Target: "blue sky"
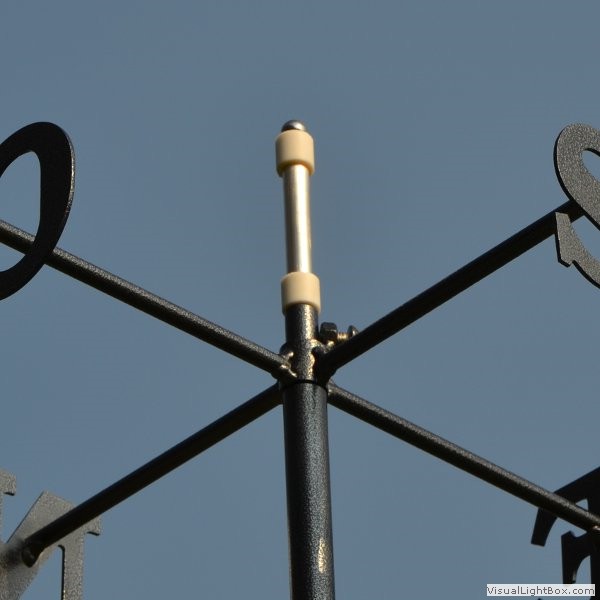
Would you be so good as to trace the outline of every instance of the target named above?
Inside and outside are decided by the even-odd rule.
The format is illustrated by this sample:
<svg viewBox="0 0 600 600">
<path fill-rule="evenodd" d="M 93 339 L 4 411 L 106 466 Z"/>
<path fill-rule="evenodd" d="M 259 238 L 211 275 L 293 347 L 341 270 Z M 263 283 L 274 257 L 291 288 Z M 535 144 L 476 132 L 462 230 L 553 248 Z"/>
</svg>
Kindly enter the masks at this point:
<svg viewBox="0 0 600 600">
<path fill-rule="evenodd" d="M 596 2 L 308 2 L 200 3 L 32 1 L 0 7 L 1 90 L 0 139 L 34 121 L 53 121 L 69 132 L 76 151 L 76 198 L 59 246 L 277 352 L 284 339 L 278 283 L 285 270 L 281 183 L 274 169 L 274 138 L 285 120 L 302 118 L 315 138 L 317 164 L 312 186 L 314 268 L 321 280 L 324 320 L 362 328 L 565 201 L 552 166 L 553 141 L 564 126 L 578 121 L 600 128 L 599 7 Z M 4 541 L 44 489 L 78 503 L 273 383 L 268 375 L 46 267 L 25 289 L 1 303 L 3 408 L 0 466 L 17 476 L 18 494 L 4 501 Z M 575 271 L 557 263 L 553 240 L 549 240 L 337 373 L 336 383 L 551 490 L 598 466 L 597 346 L 600 293 Z M 337 598 L 482 598 L 486 583 L 560 582 L 560 535 L 572 527 L 559 522 L 544 549 L 528 544 L 536 509 L 330 407 L 330 437 Z M 281 408 L 277 409 L 104 516 L 102 535 L 86 542 L 85 598 L 285 598 L 289 592 Z M 1 218 L 32 232 L 38 223 L 36 159 L 24 156 L 0 178 Z M 24 597 L 59 598 L 59 564 L 54 556 Z M 591 251 L 600 256 L 597 230 L 584 221 L 576 226 Z M 0 268 L 15 264 L 18 254 L 0 248 Z M 600 175 L 593 156 L 587 166 Z"/>
</svg>

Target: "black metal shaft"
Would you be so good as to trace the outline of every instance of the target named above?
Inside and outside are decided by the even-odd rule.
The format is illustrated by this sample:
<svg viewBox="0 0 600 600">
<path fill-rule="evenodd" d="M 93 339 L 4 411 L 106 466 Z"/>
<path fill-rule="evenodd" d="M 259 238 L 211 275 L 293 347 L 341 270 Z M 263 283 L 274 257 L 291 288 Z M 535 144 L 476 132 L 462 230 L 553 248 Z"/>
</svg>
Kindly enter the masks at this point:
<svg viewBox="0 0 600 600">
<path fill-rule="evenodd" d="M 600 516 L 587 511 L 557 494 L 549 491 L 461 447 L 386 410 L 330 383 L 329 388 L 329 403 L 346 412 L 404 441 L 519 498 L 547 511 L 584 530 L 589 530 L 600 527 Z"/>
<path fill-rule="evenodd" d="M 328 378 L 339 368 L 414 322 L 423 316 L 521 255 L 554 234 L 556 230 L 555 213 L 561 212 L 569 215 L 572 222 L 583 215 L 583 211 L 579 205 L 572 200 L 552 211 L 418 295 L 362 330 L 349 340 L 335 347 L 319 361 L 318 372 L 322 378 Z"/>
<path fill-rule="evenodd" d="M 295 353 L 291 363 L 298 376 L 297 380 L 283 388 L 283 406 L 288 522 L 290 560 L 291 600 L 333 600 L 335 596 L 332 533 L 327 413 L 327 391 L 315 382 L 312 373 L 313 356 L 311 352 L 317 333 L 317 319 L 315 309 L 308 305 L 296 304 L 286 310 L 286 333 L 287 345 Z"/>
<path fill-rule="evenodd" d="M 273 385 L 259 394 L 191 436 L 79 505 L 27 538 L 23 544 L 22 556 L 24 563 L 31 567 L 44 549 L 54 544 L 75 530 L 112 508 L 191 459 L 229 436 L 275 407 L 280 401 L 280 392 L 277 385 Z"/>
<path fill-rule="evenodd" d="M 146 290 L 59 248 L 55 248 L 47 263 L 51 267 L 193 336 L 272 374 L 278 378 L 284 376 L 288 369 L 288 364 L 281 356 L 160 297 Z M 20 252 L 27 252 L 34 240 L 34 236 L 0 220 L 0 242 Z"/>
</svg>

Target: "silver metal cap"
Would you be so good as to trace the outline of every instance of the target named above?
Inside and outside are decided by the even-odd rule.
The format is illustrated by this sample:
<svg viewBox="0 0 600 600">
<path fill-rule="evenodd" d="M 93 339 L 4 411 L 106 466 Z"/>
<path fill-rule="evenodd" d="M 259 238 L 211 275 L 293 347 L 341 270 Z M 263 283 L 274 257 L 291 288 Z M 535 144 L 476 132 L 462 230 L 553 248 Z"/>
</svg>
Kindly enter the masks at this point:
<svg viewBox="0 0 600 600">
<path fill-rule="evenodd" d="M 294 130 L 307 131 L 306 127 L 301 121 L 297 120 L 289 120 L 282 126 L 281 131 L 282 132 L 290 130 Z"/>
</svg>

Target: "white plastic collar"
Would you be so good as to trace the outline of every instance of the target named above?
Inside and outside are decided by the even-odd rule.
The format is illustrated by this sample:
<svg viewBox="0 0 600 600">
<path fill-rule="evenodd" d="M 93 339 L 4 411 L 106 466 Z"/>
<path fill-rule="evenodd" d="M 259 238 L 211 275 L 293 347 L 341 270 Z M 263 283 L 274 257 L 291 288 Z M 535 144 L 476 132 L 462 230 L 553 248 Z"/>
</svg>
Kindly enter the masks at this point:
<svg viewBox="0 0 600 600">
<path fill-rule="evenodd" d="M 286 274 L 281 281 L 282 305 L 282 309 L 284 314 L 288 307 L 294 304 L 311 304 L 319 313 L 321 309 L 320 288 L 320 282 L 318 277 L 312 273 L 296 271 Z"/>
<path fill-rule="evenodd" d="M 281 176 L 285 168 L 291 165 L 297 164 L 304 165 L 309 171 L 311 176 L 314 172 L 315 168 L 314 147 L 314 141 L 310 134 L 305 131 L 299 130 L 288 130 L 279 134 L 276 139 L 276 165 L 278 174 Z"/>
</svg>

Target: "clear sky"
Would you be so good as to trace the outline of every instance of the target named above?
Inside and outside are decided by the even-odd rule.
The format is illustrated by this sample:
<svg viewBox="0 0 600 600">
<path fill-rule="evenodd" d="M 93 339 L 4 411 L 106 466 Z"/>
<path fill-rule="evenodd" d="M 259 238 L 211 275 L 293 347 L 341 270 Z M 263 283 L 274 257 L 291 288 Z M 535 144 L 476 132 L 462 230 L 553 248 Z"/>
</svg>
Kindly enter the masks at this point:
<svg viewBox="0 0 600 600">
<path fill-rule="evenodd" d="M 34 121 L 53 121 L 72 136 L 77 163 L 75 200 L 59 246 L 277 352 L 284 338 L 278 283 L 285 270 L 281 183 L 274 169 L 274 139 L 286 119 L 303 119 L 315 138 L 317 167 L 312 183 L 314 268 L 321 279 L 324 320 L 362 328 L 567 200 L 553 174 L 553 141 L 565 125 L 582 121 L 600 129 L 600 5 L 596 2 L 271 2 L 86 2 L 4 2 L 0 8 L 0 140 Z M 78 503 L 272 384 L 272 377 L 46 267 L 26 288 L 0 303 L 3 410 L 0 467 L 17 475 L 18 495 L 4 501 L 3 537 L 5 541 L 43 489 Z M 598 466 L 598 363 L 600 292 L 575 271 L 558 264 L 553 241 L 549 240 L 337 373 L 336 383 L 551 490 Z M 560 535 L 573 527 L 558 522 L 545 549 L 529 545 L 535 508 L 330 407 L 330 436 L 336 588 L 338 599 L 485 598 L 485 583 L 560 583 Z M 280 599 L 289 595 L 281 408 L 276 410 L 103 516 L 103 535 L 86 540 L 85 600 L 145 598 Z M 0 178 L 0 218 L 32 231 L 37 225 L 38 178 L 35 157 L 23 157 Z M 55 555 L 26 594 L 27 599 L 59 598 L 59 562 Z M 600 257 L 600 236 L 589 222 L 576 225 L 591 251 Z M 19 255 L 1 248 L 0 269 L 13 265 Z M 600 175 L 599 159 L 590 157 L 589 168 Z"/>
</svg>

